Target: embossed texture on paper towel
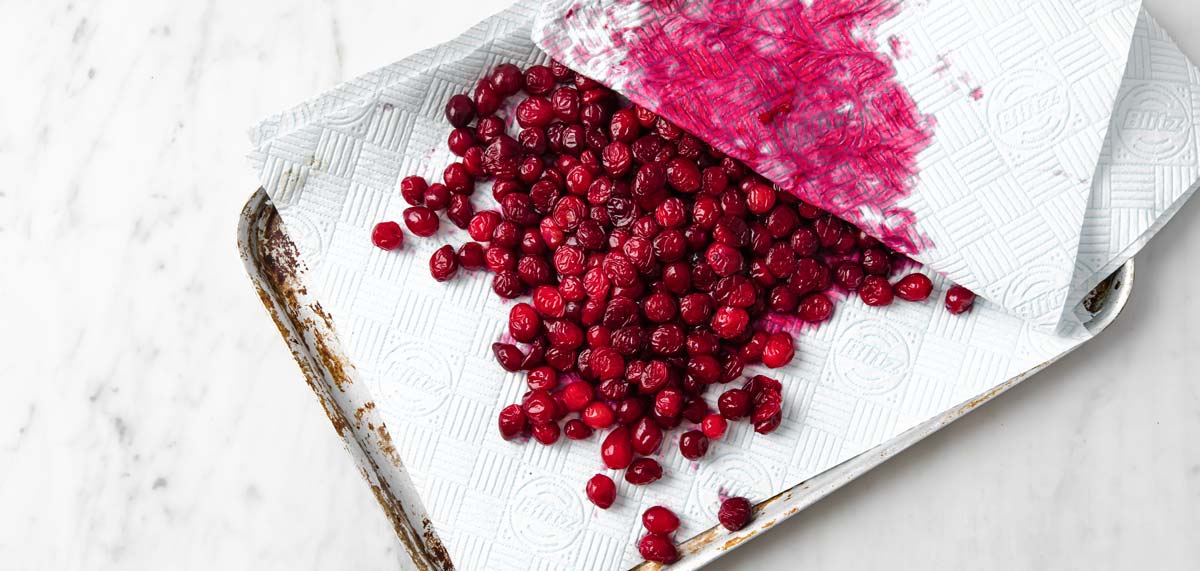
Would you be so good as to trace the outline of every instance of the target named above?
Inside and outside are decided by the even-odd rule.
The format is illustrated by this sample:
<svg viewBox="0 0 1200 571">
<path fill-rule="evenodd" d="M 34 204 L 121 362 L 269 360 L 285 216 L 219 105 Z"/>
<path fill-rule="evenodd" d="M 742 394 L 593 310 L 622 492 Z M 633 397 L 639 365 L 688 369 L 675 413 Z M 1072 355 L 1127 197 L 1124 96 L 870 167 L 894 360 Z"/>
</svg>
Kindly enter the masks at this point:
<svg viewBox="0 0 1200 571">
<path fill-rule="evenodd" d="M 401 251 L 383 252 L 370 245 L 371 225 L 382 219 L 398 219 L 404 206 L 397 189 L 400 173 L 434 176 L 451 157 L 442 149 L 447 128 L 440 109 L 449 94 L 463 91 L 496 62 L 534 63 L 545 60 L 530 39 L 534 8 L 525 2 L 480 24 L 456 40 L 354 80 L 255 128 L 253 162 L 310 269 L 310 289 L 332 316 L 347 353 L 374 397 L 397 447 L 454 562 L 459 569 L 613 569 L 638 562 L 633 545 L 641 530 L 638 516 L 645 507 L 657 504 L 672 506 L 684 519 L 683 538 L 715 524 L 716 499 L 721 491 L 762 499 L 819 473 L 1087 339 L 1083 333 L 1068 337 L 1048 335 L 992 304 L 980 303 L 968 319 L 951 316 L 934 303 L 872 308 L 850 299 L 824 327 L 799 335 L 798 359 L 778 375 L 785 386 L 785 417 L 778 431 L 765 437 L 737 422 L 699 464 L 684 460 L 672 445 L 662 459 L 668 476 L 648 487 L 619 485 L 619 501 L 608 511 L 598 510 L 583 498 L 584 481 L 602 469 L 597 438 L 550 447 L 504 442 L 496 432 L 495 414 L 525 391 L 522 378 L 501 371 L 487 349 L 503 332 L 507 306 L 490 293 L 487 279 L 464 277 L 447 284 L 436 283 L 428 273 L 427 258 L 438 245 L 466 238 L 447 227 L 432 240 L 412 240 Z M 939 294 L 946 284 L 935 278 Z"/>
</svg>

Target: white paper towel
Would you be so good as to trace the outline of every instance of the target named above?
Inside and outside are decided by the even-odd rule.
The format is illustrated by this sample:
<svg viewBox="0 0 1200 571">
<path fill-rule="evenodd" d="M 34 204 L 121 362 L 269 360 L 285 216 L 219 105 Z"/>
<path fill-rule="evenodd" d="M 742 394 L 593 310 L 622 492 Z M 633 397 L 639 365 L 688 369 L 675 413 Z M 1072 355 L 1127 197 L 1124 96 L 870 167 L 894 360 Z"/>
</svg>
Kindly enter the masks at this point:
<svg viewBox="0 0 1200 571">
<path fill-rule="evenodd" d="M 464 91 L 496 63 L 508 61 L 524 65 L 545 60 L 530 38 L 535 9 L 528 0 L 481 23 L 457 39 L 357 79 L 255 127 L 253 162 L 309 268 L 307 283 L 333 317 L 347 353 L 370 388 L 396 444 L 458 569 L 614 569 L 635 564 L 640 511 L 656 503 L 672 507 L 683 518 L 680 539 L 713 525 L 720 491 L 762 499 L 827 469 L 1089 338 L 1081 328 L 1064 335 L 1047 334 L 993 304 L 982 302 L 966 317 L 951 316 L 935 302 L 870 308 L 853 299 L 839 305 L 832 321 L 799 337 L 798 357 L 788 369 L 772 373 L 785 385 L 785 417 L 778 431 L 764 437 L 737 422 L 698 464 L 684 460 L 672 444 L 661 458 L 667 476 L 649 487 L 629 487 L 613 472 L 621 494 L 612 510 L 598 510 L 584 499 L 584 481 L 602 469 L 597 438 L 551 446 L 503 442 L 496 431 L 496 413 L 524 392 L 523 377 L 501 371 L 488 348 L 503 332 L 508 305 L 491 293 L 487 275 L 464 276 L 442 285 L 428 275 L 428 256 L 440 245 L 467 239 L 448 224 L 432 239 L 409 239 L 402 251 L 384 252 L 373 247 L 368 236 L 375 221 L 399 218 L 405 205 L 397 193 L 398 178 L 413 173 L 433 178 L 451 159 L 443 144 L 447 129 L 441 107 L 450 94 Z M 1145 213 L 1137 225 L 1097 224 L 1114 236 L 1095 251 L 1132 255 L 1145 231 L 1171 212 L 1170 193 L 1160 202 L 1124 199 L 1134 190 L 1113 173 L 1108 193 L 1109 219 L 1124 220 L 1129 207 Z M 1139 28 L 1130 67 L 1142 82 L 1167 78 L 1189 92 L 1194 126 L 1197 77 L 1148 21 Z M 1121 257 L 1099 255 L 1096 269 Z M 1191 128 L 1190 152 L 1195 155 L 1195 128 Z M 938 297 L 946 284 L 935 277 Z"/>
</svg>

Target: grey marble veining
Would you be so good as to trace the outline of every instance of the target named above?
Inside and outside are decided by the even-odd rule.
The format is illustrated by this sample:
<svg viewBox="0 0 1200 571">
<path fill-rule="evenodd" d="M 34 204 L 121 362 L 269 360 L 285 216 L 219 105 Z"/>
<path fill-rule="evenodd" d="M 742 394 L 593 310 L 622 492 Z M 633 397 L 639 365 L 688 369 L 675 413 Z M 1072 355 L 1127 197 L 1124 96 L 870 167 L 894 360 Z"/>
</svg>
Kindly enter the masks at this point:
<svg viewBox="0 0 1200 571">
<path fill-rule="evenodd" d="M 401 548 L 306 385 L 242 271 L 233 243 L 238 211 L 254 186 L 245 131 L 254 121 L 323 89 L 454 34 L 479 16 L 503 7 L 502 1 L 420 4 L 393 2 L 163 2 L 16 2 L 0 23 L 0 297 L 0 377 L 6 390 L 0 398 L 0 569 L 396 568 Z M 796 565 L 806 568 L 1189 569 L 1200 565 L 1200 388 L 1195 371 L 1200 358 L 1200 298 L 1188 284 L 1200 278 L 1200 205 L 1193 201 L 1138 259 L 1137 288 L 1125 315 L 1105 334 L 1053 368 L 711 567 L 725 570 Z M 1149 8 L 1195 58 L 1200 56 L 1200 6 L 1188 0 L 1153 0 Z"/>
</svg>

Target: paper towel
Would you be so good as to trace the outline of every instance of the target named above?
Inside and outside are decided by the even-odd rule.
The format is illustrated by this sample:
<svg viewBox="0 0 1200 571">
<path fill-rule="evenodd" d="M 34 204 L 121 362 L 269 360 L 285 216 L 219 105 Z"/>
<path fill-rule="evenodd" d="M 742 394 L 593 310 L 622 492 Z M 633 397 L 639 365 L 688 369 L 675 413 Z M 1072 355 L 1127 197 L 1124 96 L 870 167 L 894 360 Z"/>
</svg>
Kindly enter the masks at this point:
<svg viewBox="0 0 1200 571">
<path fill-rule="evenodd" d="M 443 285 L 429 277 L 427 259 L 438 246 L 467 239 L 447 224 L 432 240 L 410 240 L 401 251 L 385 252 L 372 247 L 369 237 L 374 222 L 399 218 L 405 205 L 397 192 L 398 178 L 413 173 L 433 178 L 452 159 L 444 149 L 446 126 L 440 112 L 448 95 L 464 91 L 497 62 L 532 64 L 546 59 L 530 40 L 535 8 L 528 0 L 482 22 L 455 40 L 363 76 L 258 125 L 253 132 L 255 167 L 309 268 L 307 284 L 331 315 L 347 352 L 374 397 L 398 449 L 456 566 L 462 569 L 607 569 L 627 567 L 640 560 L 633 546 L 641 531 L 638 515 L 652 504 L 668 505 L 682 515 L 681 539 L 714 524 L 718 493 L 725 492 L 761 500 L 840 463 L 918 423 L 1088 339 L 1084 329 L 1054 336 L 990 303 L 980 302 L 969 316 L 953 317 L 934 302 L 870 308 L 853 299 L 840 304 L 831 322 L 800 334 L 796 361 L 786 369 L 771 373 L 785 385 L 785 417 L 777 433 L 759 436 L 738 422 L 701 462 L 686 462 L 670 442 L 661 458 L 667 475 L 653 486 L 631 487 L 618 478 L 619 500 L 609 511 L 598 510 L 584 499 L 583 485 L 593 473 L 605 472 L 598 455 L 598 438 L 552 446 L 503 442 L 495 429 L 496 413 L 524 392 L 523 377 L 500 370 L 488 347 L 503 334 L 508 305 L 491 293 L 487 275 L 467 275 Z M 1129 69 L 1178 71 L 1177 56 L 1148 22 L 1140 27 Z M 1170 209 L 1166 204 L 1110 199 L 1114 219 L 1123 219 L 1121 208 L 1144 208 L 1144 225 L 1125 227 L 1103 246 L 1124 255 L 1141 242 L 1130 232 L 1153 226 L 1152 217 Z M 1191 90 L 1194 110 L 1197 74 L 1190 67 L 1167 77 Z M 1123 177 L 1113 176 L 1113 197 L 1124 197 Z M 938 297 L 947 285 L 935 276 Z M 1160 79 L 1143 72 L 1141 80 Z"/>
</svg>

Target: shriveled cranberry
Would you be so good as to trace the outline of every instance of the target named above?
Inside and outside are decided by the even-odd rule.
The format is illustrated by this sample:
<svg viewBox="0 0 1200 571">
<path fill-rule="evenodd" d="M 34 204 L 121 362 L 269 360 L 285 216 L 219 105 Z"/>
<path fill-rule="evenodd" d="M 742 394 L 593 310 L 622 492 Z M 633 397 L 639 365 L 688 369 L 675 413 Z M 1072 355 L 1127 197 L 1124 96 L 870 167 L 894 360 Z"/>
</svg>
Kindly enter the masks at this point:
<svg viewBox="0 0 1200 571">
<path fill-rule="evenodd" d="M 834 272 L 834 282 L 839 286 L 848 290 L 855 290 L 861 285 L 862 281 L 865 276 L 865 272 L 859 264 L 851 261 L 844 261 L 837 266 Z"/>
<path fill-rule="evenodd" d="M 550 68 L 555 79 L 559 82 L 571 82 L 575 76 L 575 73 L 569 68 L 557 61 L 551 60 Z"/>
<path fill-rule="evenodd" d="M 589 361 L 593 374 L 600 380 L 614 379 L 623 374 L 625 365 L 622 355 L 617 351 L 610 347 L 597 347 L 591 352 Z"/>
<path fill-rule="evenodd" d="M 667 180 L 674 189 L 684 193 L 693 193 L 700 189 L 701 185 L 701 173 L 699 168 L 693 160 L 682 157 L 676 157 L 668 161 L 666 168 L 666 176 Z"/>
<path fill-rule="evenodd" d="M 611 478 L 602 474 L 597 474 L 587 481 L 586 490 L 586 494 L 588 498 L 593 504 L 602 509 L 607 509 L 612 506 L 616 497 L 616 488 L 615 484 Z"/>
<path fill-rule="evenodd" d="M 516 346 L 506 343 L 492 343 L 492 350 L 499 364 L 506 370 L 512 372 L 520 370 L 521 363 L 525 356 Z"/>
<path fill-rule="evenodd" d="M 540 257 L 527 255 L 519 260 L 517 271 L 519 278 L 526 284 L 531 287 L 550 283 L 552 272 L 550 265 L 546 260 Z"/>
<path fill-rule="evenodd" d="M 700 430 L 690 430 L 681 435 L 679 443 L 680 452 L 686 458 L 690 460 L 697 460 L 702 457 L 707 453 L 709 445 L 709 440 Z"/>
<path fill-rule="evenodd" d="M 634 424 L 631 433 L 631 444 L 635 452 L 641 455 L 648 455 L 653 454 L 657 451 L 663 440 L 664 436 L 661 428 L 648 417 L 643 417 Z"/>
<path fill-rule="evenodd" d="M 707 415 L 701 422 L 701 429 L 705 436 L 711 439 L 719 439 L 724 436 L 727 429 L 727 421 L 725 417 L 720 414 L 714 414 Z"/>
<path fill-rule="evenodd" d="M 532 95 L 546 95 L 555 87 L 556 81 L 549 67 L 539 65 L 535 65 L 527 69 L 524 74 L 524 90 Z"/>
<path fill-rule="evenodd" d="M 460 157 L 464 155 L 469 148 L 475 144 L 475 139 L 474 130 L 467 128 L 457 128 L 452 130 L 448 138 L 448 147 L 453 154 Z"/>
<path fill-rule="evenodd" d="M 446 281 L 452 278 L 457 271 L 458 267 L 458 261 L 453 247 L 449 245 L 445 245 L 433 252 L 429 263 L 431 275 L 438 281 Z"/>
<path fill-rule="evenodd" d="M 659 534 L 649 533 L 640 539 L 638 545 L 638 549 L 641 556 L 648 561 L 664 564 L 670 564 L 674 562 L 678 559 L 678 552 L 676 548 L 668 537 Z"/>
<path fill-rule="evenodd" d="M 532 424 L 539 424 L 553 421 L 558 409 L 557 402 L 548 391 L 536 390 L 538 391 L 531 391 L 524 400 L 523 409 Z"/>
<path fill-rule="evenodd" d="M 566 437 L 571 440 L 581 440 L 589 438 L 593 434 L 593 429 L 588 426 L 580 419 L 570 419 L 564 425 L 563 432 Z"/>
<path fill-rule="evenodd" d="M 797 310 L 797 315 L 802 319 L 809 322 L 816 323 L 822 322 L 829 319 L 833 311 L 833 303 L 824 293 L 814 293 L 804 298 L 801 302 Z"/>
<path fill-rule="evenodd" d="M 610 135 L 613 141 L 619 141 L 626 144 L 634 142 L 637 138 L 641 127 L 637 120 L 635 112 L 631 109 L 622 109 L 613 113 L 609 126 Z"/>
<path fill-rule="evenodd" d="M 878 275 L 887 275 L 890 271 L 890 257 L 884 249 L 879 247 L 869 248 L 862 251 L 860 263 L 863 269 L 867 274 Z"/>
<path fill-rule="evenodd" d="M 752 511 L 752 506 L 746 498 L 742 497 L 731 497 L 725 499 L 722 503 L 718 511 L 718 519 L 722 526 L 731 531 L 738 531 L 744 528 L 750 522 Z"/>
<path fill-rule="evenodd" d="M 647 509 L 642 516 L 642 522 L 645 529 L 650 532 L 656 534 L 667 535 L 674 532 L 679 528 L 680 522 L 677 516 L 669 509 L 663 506 L 654 506 Z"/>
<path fill-rule="evenodd" d="M 531 96 L 522 101 L 517 107 L 516 112 L 516 118 L 519 125 L 524 128 L 533 127 L 545 127 L 551 123 L 555 117 L 554 110 L 550 100 L 542 96 Z"/>
<path fill-rule="evenodd" d="M 863 280 L 858 289 L 859 295 L 863 302 L 870 306 L 885 306 L 892 303 L 894 296 L 892 288 L 885 277 L 877 275 L 868 275 Z"/>
<path fill-rule="evenodd" d="M 633 452 L 629 429 L 623 426 L 618 426 L 607 435 L 601 444 L 601 457 L 607 467 L 611 469 L 625 469 L 633 462 Z"/>
<path fill-rule="evenodd" d="M 526 380 L 528 385 L 531 390 L 550 390 L 557 387 L 558 383 L 558 372 L 551 367 L 542 365 L 531 369 L 527 374 Z"/>
<path fill-rule="evenodd" d="M 483 247 L 479 244 L 475 242 L 468 242 L 461 245 L 456 254 L 459 264 L 463 269 L 470 270 L 477 270 L 485 267 L 485 252 Z"/>
<path fill-rule="evenodd" d="M 507 97 L 515 94 L 526 86 L 525 84 L 522 71 L 519 67 L 510 63 L 505 63 L 497 66 L 494 70 L 489 82 L 502 97 Z"/>
<path fill-rule="evenodd" d="M 376 224 L 372 232 L 372 242 L 379 248 L 385 250 L 393 250 L 401 246 L 403 242 L 403 233 L 398 223 L 390 221 Z"/>
<path fill-rule="evenodd" d="M 479 119 L 474 130 L 474 136 L 484 145 L 490 144 L 497 138 L 505 133 L 505 124 L 503 119 L 494 115 L 489 115 Z M 482 169 L 477 173 L 472 174 L 482 174 Z M 464 157 L 464 163 L 466 162 Z"/>
<path fill-rule="evenodd" d="M 711 321 L 711 327 L 714 333 L 724 339 L 731 339 L 736 337 L 746 330 L 749 323 L 749 315 L 744 309 L 728 306 L 724 306 L 717 309 Z"/>
<path fill-rule="evenodd" d="M 532 427 L 531 432 L 534 439 L 544 445 L 550 445 L 554 443 L 559 439 L 561 432 L 560 426 L 555 422 L 548 422 L 546 423 L 536 424 Z"/>
<path fill-rule="evenodd" d="M 437 216 L 432 210 L 423 206 L 415 206 L 403 210 L 403 217 L 406 225 L 411 232 L 416 235 L 422 237 L 427 237 L 433 235 L 437 231 L 439 224 Z"/>
<path fill-rule="evenodd" d="M 559 393 L 566 410 L 570 412 L 581 412 L 593 401 L 595 394 L 594 390 L 591 384 L 581 381 L 576 381 L 567 384 Z"/>
<path fill-rule="evenodd" d="M 684 401 L 684 395 L 680 390 L 672 388 L 664 388 L 655 395 L 654 404 L 654 411 L 659 415 L 665 417 L 678 417 L 682 412 Z"/>
<path fill-rule="evenodd" d="M 510 309 L 508 324 L 509 331 L 515 340 L 524 343 L 532 342 L 541 332 L 542 320 L 535 308 L 527 303 L 518 303 Z"/>
<path fill-rule="evenodd" d="M 643 416 L 645 407 L 641 399 L 634 397 L 627 397 L 620 400 L 614 410 L 616 422 L 626 425 L 631 425 Z M 632 392 L 628 389 L 632 386 L 627 382 L 616 379 L 604 382 L 606 383 L 618 385 L 624 388 L 626 393 Z"/>
<path fill-rule="evenodd" d="M 640 458 L 633 461 L 631 465 L 626 469 L 624 477 L 626 481 L 634 485 L 647 485 L 662 478 L 663 472 L 661 465 L 655 460 L 650 458 Z"/>
<path fill-rule="evenodd" d="M 445 107 L 445 115 L 452 126 L 457 127 L 467 127 L 474 118 L 476 113 L 475 106 L 470 97 L 463 94 L 456 94 L 450 98 Z"/>
<path fill-rule="evenodd" d="M 499 429 L 503 440 L 511 440 L 519 435 L 525 430 L 528 425 L 527 417 L 520 405 L 514 404 L 506 406 L 499 414 L 498 421 Z"/>
<path fill-rule="evenodd" d="M 720 276 L 729 276 L 742 270 L 744 266 L 744 259 L 739 251 L 735 248 L 722 243 L 717 242 L 710 245 L 706 252 L 706 259 L 714 271 Z"/>
<path fill-rule="evenodd" d="M 923 274 L 915 273 L 906 276 L 902 278 L 893 286 L 893 290 L 896 296 L 907 301 L 922 301 L 928 298 L 932 292 L 933 285 L 929 277 Z"/>
<path fill-rule="evenodd" d="M 407 203 L 413 206 L 421 205 L 423 202 L 424 193 L 428 185 L 426 180 L 422 177 L 413 175 L 415 176 L 408 176 L 401 180 L 400 187 L 401 196 Z"/>
<path fill-rule="evenodd" d="M 487 146 L 483 153 L 482 168 L 486 174 L 502 179 L 512 179 L 517 177 L 521 158 L 521 145 L 516 141 L 505 135 L 500 135 Z"/>
<path fill-rule="evenodd" d="M 743 418 L 750 413 L 752 404 L 750 393 L 742 389 L 731 389 L 723 393 L 718 399 L 718 409 L 723 417 L 729 420 L 737 420 Z"/>
<path fill-rule="evenodd" d="M 649 343 L 652 350 L 661 355 L 676 355 L 682 351 L 686 338 L 685 334 L 680 326 L 672 323 L 668 323 L 656 327 L 651 330 Z"/>
<path fill-rule="evenodd" d="M 493 277 L 492 290 L 503 298 L 510 299 L 520 296 L 525 292 L 526 286 L 519 275 L 514 271 L 510 269 L 506 269 L 498 272 Z"/>
<path fill-rule="evenodd" d="M 958 315 L 970 311 L 975 300 L 975 294 L 966 288 L 958 285 L 954 285 L 947 290 L 945 297 L 945 306 L 951 314 Z"/>
<path fill-rule="evenodd" d="M 794 356 L 794 342 L 791 335 L 785 332 L 778 332 L 772 334 L 768 337 L 764 346 L 761 358 L 763 365 L 772 368 L 777 368 L 782 367 L 790 363 Z"/>
<path fill-rule="evenodd" d="M 579 112 L 581 105 L 579 93 L 576 89 L 569 87 L 559 87 L 553 91 L 550 97 L 550 101 L 555 115 L 558 119 L 568 123 L 572 123 L 578 120 Z"/>
</svg>

